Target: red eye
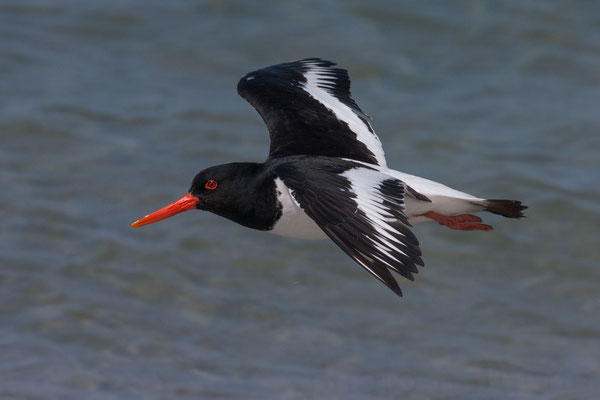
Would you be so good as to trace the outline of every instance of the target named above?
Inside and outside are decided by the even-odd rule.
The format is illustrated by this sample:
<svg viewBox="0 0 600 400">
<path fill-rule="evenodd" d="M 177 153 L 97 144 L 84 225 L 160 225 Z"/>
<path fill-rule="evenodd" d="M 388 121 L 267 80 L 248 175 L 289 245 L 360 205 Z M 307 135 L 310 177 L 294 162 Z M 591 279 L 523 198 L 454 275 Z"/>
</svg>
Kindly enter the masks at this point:
<svg viewBox="0 0 600 400">
<path fill-rule="evenodd" d="M 212 179 L 211 179 L 206 182 L 205 187 L 207 189 L 212 190 L 216 189 L 218 185 L 216 181 Z"/>
</svg>

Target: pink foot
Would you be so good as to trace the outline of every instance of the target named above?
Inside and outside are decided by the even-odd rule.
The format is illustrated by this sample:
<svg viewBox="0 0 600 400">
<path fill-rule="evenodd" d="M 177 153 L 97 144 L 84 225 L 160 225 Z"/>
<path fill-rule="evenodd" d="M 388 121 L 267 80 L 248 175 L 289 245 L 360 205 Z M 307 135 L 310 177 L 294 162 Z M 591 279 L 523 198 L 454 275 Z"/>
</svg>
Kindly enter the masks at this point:
<svg viewBox="0 0 600 400">
<path fill-rule="evenodd" d="M 458 230 L 472 231 L 475 230 L 489 231 L 493 229 L 493 227 L 485 224 L 481 224 L 482 219 L 474 215 L 468 214 L 453 216 L 447 216 L 431 211 L 426 213 L 417 215 L 415 216 L 423 216 L 431 219 L 442 225 L 444 225 L 451 229 Z"/>
</svg>

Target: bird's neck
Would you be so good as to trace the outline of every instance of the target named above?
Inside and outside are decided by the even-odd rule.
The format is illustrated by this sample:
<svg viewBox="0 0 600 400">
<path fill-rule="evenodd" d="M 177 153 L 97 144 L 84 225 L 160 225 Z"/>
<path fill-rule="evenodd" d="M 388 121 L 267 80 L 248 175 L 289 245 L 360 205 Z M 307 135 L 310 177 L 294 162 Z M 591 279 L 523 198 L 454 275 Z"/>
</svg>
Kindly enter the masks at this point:
<svg viewBox="0 0 600 400">
<path fill-rule="evenodd" d="M 210 210 L 215 213 L 247 227 L 259 230 L 270 230 L 281 215 L 281 208 L 277 201 L 276 188 L 274 180 L 275 176 L 265 164 L 261 163 L 238 163 L 238 173 L 235 179 L 234 187 L 238 189 L 229 196 L 229 200 L 220 207 Z"/>
</svg>

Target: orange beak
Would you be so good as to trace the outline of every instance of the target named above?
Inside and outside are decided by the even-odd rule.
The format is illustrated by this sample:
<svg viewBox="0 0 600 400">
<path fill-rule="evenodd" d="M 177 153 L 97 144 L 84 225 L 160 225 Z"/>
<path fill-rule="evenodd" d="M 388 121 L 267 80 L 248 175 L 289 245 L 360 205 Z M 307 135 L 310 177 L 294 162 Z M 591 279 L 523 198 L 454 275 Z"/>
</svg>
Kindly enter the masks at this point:
<svg viewBox="0 0 600 400">
<path fill-rule="evenodd" d="M 196 204 L 199 200 L 198 198 L 189 193 L 180 199 L 171 204 L 140 219 L 132 224 L 131 227 L 135 228 L 157 222 L 187 210 L 195 209 Z"/>
</svg>

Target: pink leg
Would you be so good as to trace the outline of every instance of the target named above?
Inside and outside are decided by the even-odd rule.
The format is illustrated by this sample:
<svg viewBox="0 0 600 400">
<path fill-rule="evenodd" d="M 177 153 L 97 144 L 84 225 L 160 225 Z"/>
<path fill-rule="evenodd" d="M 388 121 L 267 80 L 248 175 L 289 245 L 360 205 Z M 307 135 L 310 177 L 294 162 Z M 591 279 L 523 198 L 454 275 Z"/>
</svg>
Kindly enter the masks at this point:
<svg viewBox="0 0 600 400">
<path fill-rule="evenodd" d="M 431 211 L 426 213 L 417 215 L 415 216 L 424 216 L 433 220 L 442 225 L 444 225 L 451 229 L 468 231 L 477 230 L 489 231 L 493 229 L 493 227 L 485 224 L 481 224 L 482 219 L 474 215 L 468 214 L 453 216 L 447 216 Z"/>
</svg>

